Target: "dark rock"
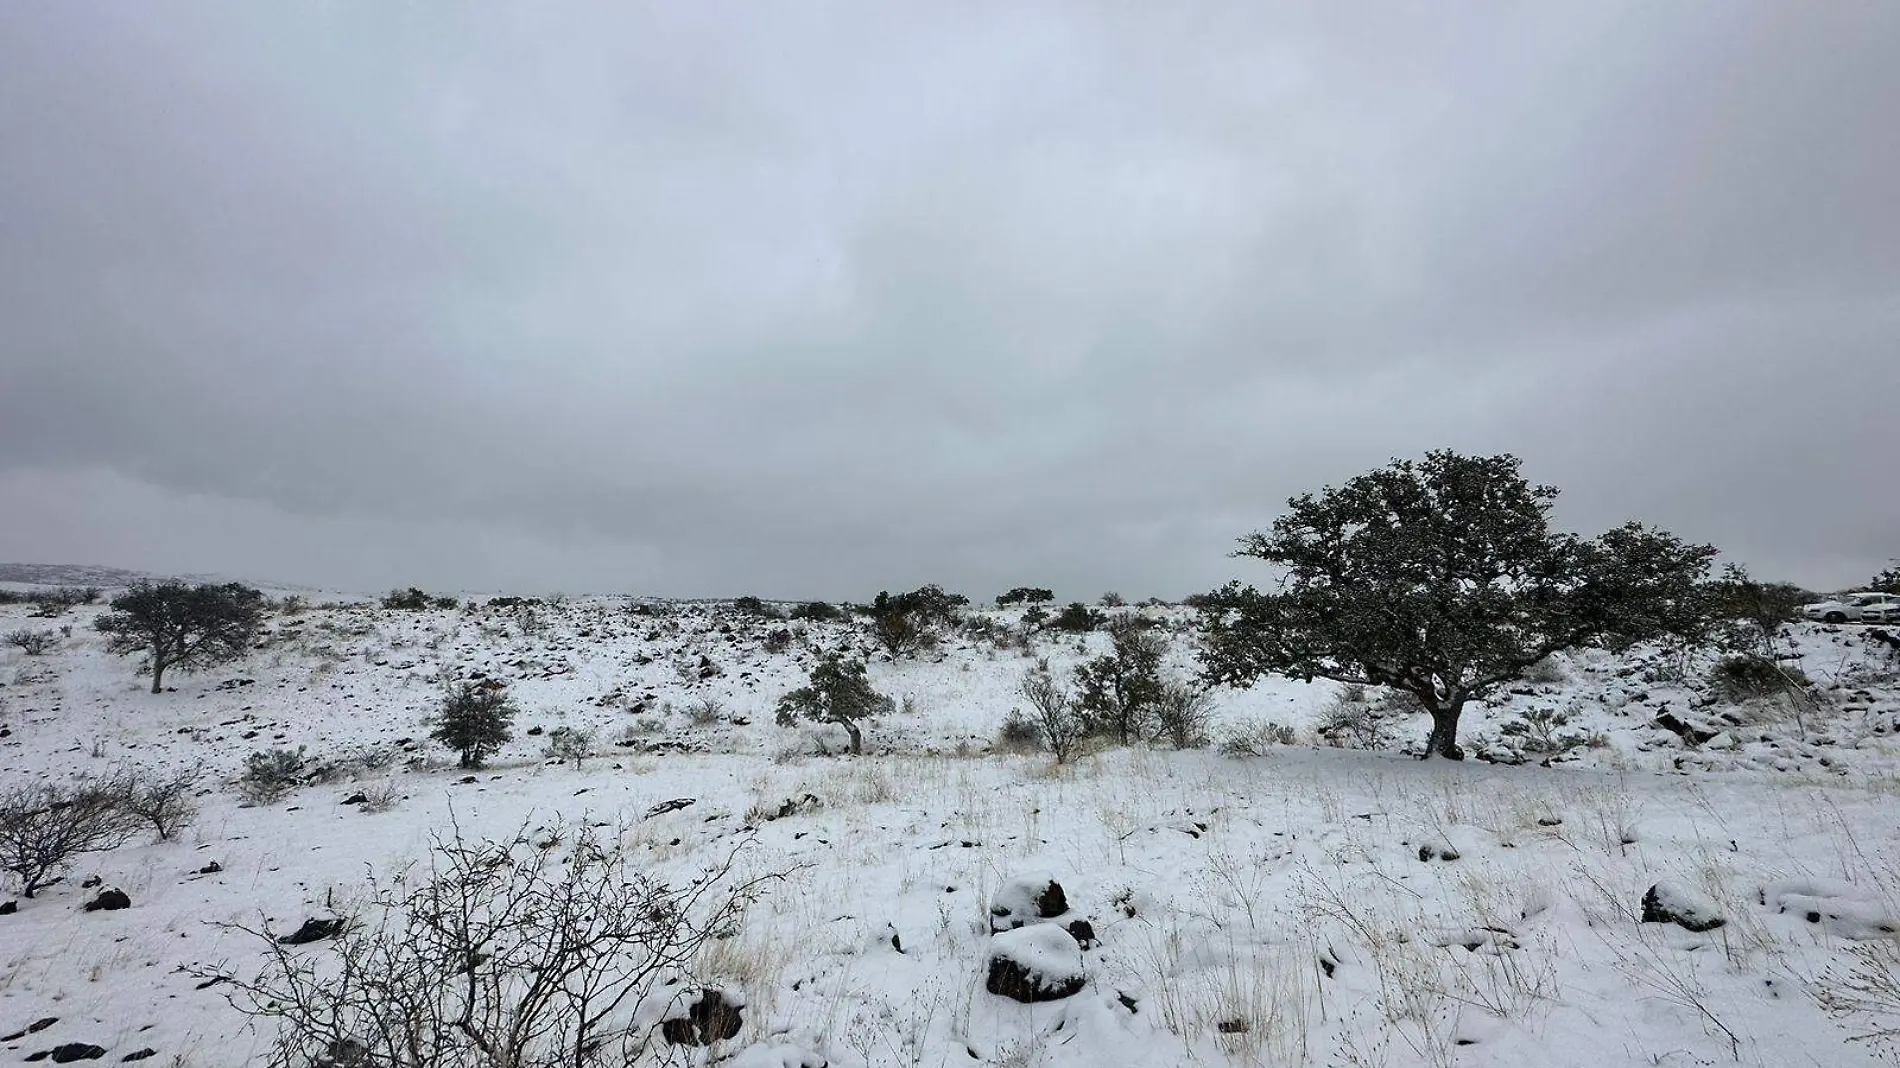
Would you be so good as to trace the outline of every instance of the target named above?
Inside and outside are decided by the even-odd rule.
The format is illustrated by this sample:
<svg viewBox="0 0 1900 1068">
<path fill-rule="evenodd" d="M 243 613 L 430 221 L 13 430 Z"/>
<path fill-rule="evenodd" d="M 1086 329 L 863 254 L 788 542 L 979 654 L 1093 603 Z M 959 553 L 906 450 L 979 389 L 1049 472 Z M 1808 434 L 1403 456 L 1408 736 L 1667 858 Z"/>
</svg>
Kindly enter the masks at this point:
<svg viewBox="0 0 1900 1068">
<path fill-rule="evenodd" d="M 344 806 L 360 805 L 368 803 L 368 798 L 366 794 L 361 792 L 356 792 L 339 803 Z"/>
<path fill-rule="evenodd" d="M 85 912 L 101 911 L 114 911 L 130 908 L 132 904 L 131 900 L 127 894 L 121 890 L 115 888 L 102 891 L 96 898 L 82 905 Z"/>
<path fill-rule="evenodd" d="M 737 1035 L 743 1024 L 741 1006 L 730 1004 L 718 990 L 703 990 L 689 1008 L 685 1017 L 665 1021 L 662 1025 L 662 1037 L 670 1044 L 684 1046 L 710 1046 L 715 1042 L 730 1039 Z"/>
<path fill-rule="evenodd" d="M 1657 715 L 1652 722 L 1653 726 L 1666 730 L 1677 735 L 1690 744 L 1696 746 L 1702 745 L 1715 738 L 1720 732 L 1709 728 L 1689 723 L 1673 713 L 1665 711 Z"/>
<path fill-rule="evenodd" d="M 121 1059 L 125 1062 L 132 1062 L 148 1059 L 157 1055 L 157 1051 L 148 1047 L 133 1052 L 128 1054 Z"/>
<path fill-rule="evenodd" d="M 27 1057 L 28 1062 L 51 1058 L 52 1063 L 70 1063 L 85 1060 L 94 1060 L 102 1058 L 107 1053 L 103 1047 L 85 1043 L 67 1043 Z"/>
<path fill-rule="evenodd" d="M 82 889 L 91 889 L 102 885 L 103 881 L 102 877 L 95 875 L 87 878 L 80 884 Z"/>
<path fill-rule="evenodd" d="M 1066 930 L 1053 924 L 1034 924 L 995 935 L 991 942 L 986 989 L 992 993 L 1026 1003 L 1057 1000 L 1071 996 L 1082 989 L 1085 979 L 1080 945 Z"/>
<path fill-rule="evenodd" d="M 1417 854 L 1419 861 L 1426 862 L 1434 860 L 1449 862 L 1459 860 L 1461 855 L 1453 848 L 1446 844 L 1426 844 L 1420 846 Z"/>
<path fill-rule="evenodd" d="M 649 819 L 663 814 L 681 810 L 696 803 L 696 798 L 678 798 L 659 803 L 648 810 L 645 817 Z"/>
<path fill-rule="evenodd" d="M 30 1034 L 37 1033 L 58 1022 L 58 1017 L 45 1017 L 36 1021 L 23 1030 L 9 1034 L 0 1037 L 0 1042 L 12 1042 L 21 1039 Z"/>
<path fill-rule="evenodd" d="M 223 871 L 222 865 L 218 862 L 214 860 L 197 870 L 196 874 L 203 875 L 215 874 Z"/>
<path fill-rule="evenodd" d="M 280 937 L 277 941 L 282 944 L 295 945 L 306 944 L 334 936 L 342 930 L 343 920 L 334 918 L 328 919 L 308 918 L 299 929 L 291 934 Z"/>
<path fill-rule="evenodd" d="M 1693 932 L 1704 932 L 1724 926 L 1726 921 L 1718 914 L 1713 903 L 1702 897 L 1677 887 L 1659 883 L 1649 888 L 1642 900 L 1642 923 L 1674 923 Z"/>
<path fill-rule="evenodd" d="M 1089 950 L 1097 947 L 1100 943 L 1090 921 L 1083 919 L 1076 919 L 1067 924 L 1065 929 L 1075 939 L 1082 949 Z"/>
<path fill-rule="evenodd" d="M 18 909 L 18 904 L 17 900 L 9 900 L 0 904 L 0 915 L 8 915 L 17 913 Z"/>
<path fill-rule="evenodd" d="M 1041 874 L 1012 878 L 993 894 L 990 911 L 992 932 L 1016 929 L 1036 921 L 1059 918 L 1069 911 L 1065 891 L 1055 879 Z"/>
</svg>

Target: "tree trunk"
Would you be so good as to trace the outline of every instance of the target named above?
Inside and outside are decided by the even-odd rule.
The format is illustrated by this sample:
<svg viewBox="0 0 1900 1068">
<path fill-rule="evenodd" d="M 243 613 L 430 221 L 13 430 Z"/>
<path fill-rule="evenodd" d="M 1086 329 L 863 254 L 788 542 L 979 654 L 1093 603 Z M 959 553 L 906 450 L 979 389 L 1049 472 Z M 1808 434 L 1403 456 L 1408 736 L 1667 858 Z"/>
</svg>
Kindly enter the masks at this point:
<svg viewBox="0 0 1900 1068">
<path fill-rule="evenodd" d="M 152 660 L 152 684 L 150 692 L 154 694 L 162 693 L 162 676 L 167 665 L 163 656 L 155 651 Z"/>
<path fill-rule="evenodd" d="M 853 756 L 861 755 L 862 749 L 862 739 L 861 730 L 854 722 L 848 721 L 841 722 L 848 734 L 850 741 L 850 751 Z"/>
<path fill-rule="evenodd" d="M 1432 717 L 1432 727 L 1422 759 L 1429 759 L 1435 756 L 1453 760 L 1463 760 L 1465 755 L 1456 738 L 1459 719 L 1464 701 L 1460 700 L 1446 707 L 1428 709 Z"/>
</svg>

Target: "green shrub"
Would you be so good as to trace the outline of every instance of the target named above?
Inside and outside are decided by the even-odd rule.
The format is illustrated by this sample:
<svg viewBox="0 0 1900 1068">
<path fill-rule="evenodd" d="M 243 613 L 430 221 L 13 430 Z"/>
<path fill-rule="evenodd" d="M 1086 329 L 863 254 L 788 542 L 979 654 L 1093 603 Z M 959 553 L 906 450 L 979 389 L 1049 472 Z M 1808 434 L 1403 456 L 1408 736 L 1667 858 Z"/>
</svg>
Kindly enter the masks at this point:
<svg viewBox="0 0 1900 1068">
<path fill-rule="evenodd" d="M 1711 670 L 1708 681 L 1712 694 L 1718 699 L 1728 703 L 1737 703 L 1785 694 L 1804 692 L 1813 684 L 1801 670 L 1762 656 L 1740 655 L 1725 658 Z"/>
<path fill-rule="evenodd" d="M 471 680 L 449 688 L 435 719 L 431 738 L 458 752 L 459 764 L 462 768 L 481 769 L 487 756 L 511 739 L 510 727 L 517 710 L 501 685 L 487 680 Z"/>
</svg>

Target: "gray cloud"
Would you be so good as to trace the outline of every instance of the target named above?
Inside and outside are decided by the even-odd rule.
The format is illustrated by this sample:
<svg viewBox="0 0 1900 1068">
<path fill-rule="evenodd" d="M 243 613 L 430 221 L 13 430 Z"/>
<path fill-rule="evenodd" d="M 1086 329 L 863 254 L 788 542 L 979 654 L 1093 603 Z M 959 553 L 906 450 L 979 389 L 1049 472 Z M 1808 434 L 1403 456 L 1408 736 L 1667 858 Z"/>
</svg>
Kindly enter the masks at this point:
<svg viewBox="0 0 1900 1068">
<path fill-rule="evenodd" d="M 1900 95 L 1900 12 L 1887 5 L 1550 5 L 1455 13 L 1436 5 L 693 5 L 515 10 L 341 3 L 312 8 L 18 4 L 0 12 L 0 495 L 0 557 L 74 559 L 365 588 L 416 581 L 440 586 L 847 597 L 935 580 L 982 595 L 1019 582 L 1178 595 L 1232 575 L 1231 539 L 1269 521 L 1285 496 L 1430 447 L 1516 451 L 1534 477 L 1566 487 L 1562 520 L 1587 531 L 1637 516 L 1722 546 L 1760 571 L 1829 587 L 1859 580 L 1900 550 L 1900 508 L 1878 475 L 1900 444 L 1900 359 L 1900 128 L 1884 113 Z"/>
</svg>

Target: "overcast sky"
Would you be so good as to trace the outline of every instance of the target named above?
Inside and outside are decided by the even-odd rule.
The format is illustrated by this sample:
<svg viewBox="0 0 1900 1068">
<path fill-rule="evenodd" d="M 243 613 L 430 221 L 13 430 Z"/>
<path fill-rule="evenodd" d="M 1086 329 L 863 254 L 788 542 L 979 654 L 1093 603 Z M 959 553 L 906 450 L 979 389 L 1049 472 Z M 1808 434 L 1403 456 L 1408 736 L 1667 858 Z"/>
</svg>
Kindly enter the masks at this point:
<svg viewBox="0 0 1900 1068">
<path fill-rule="evenodd" d="M 0 5 L 0 560 L 95 563 L 367 591 L 390 587 L 848 598 L 934 581 L 982 598 L 1015 584 L 1174 597 L 1261 570 L 1226 556 L 1238 535 L 1269 524 L 1287 497 L 1432 448 L 1518 453 L 1532 479 L 1560 486 L 1559 524 L 1588 534 L 1635 517 L 1719 546 L 1760 573 L 1829 588 L 1862 582 L 1900 549 L 1900 3 L 1074 3 L 139 4 L 20 0 Z"/>
</svg>

